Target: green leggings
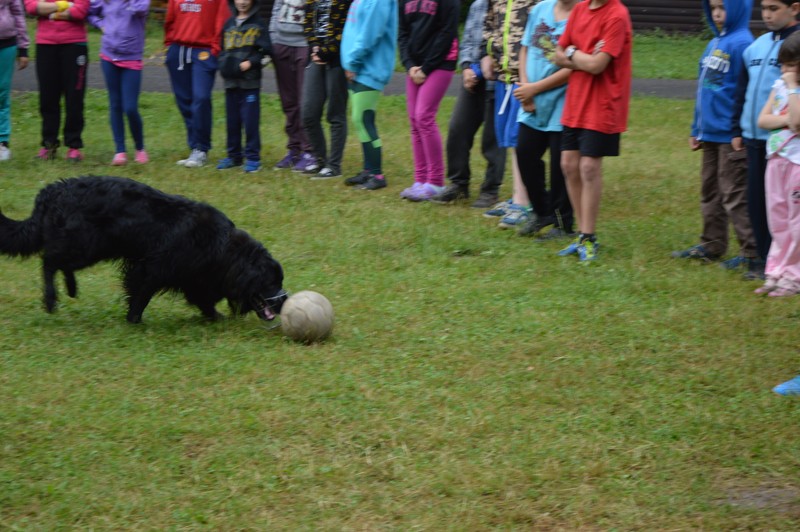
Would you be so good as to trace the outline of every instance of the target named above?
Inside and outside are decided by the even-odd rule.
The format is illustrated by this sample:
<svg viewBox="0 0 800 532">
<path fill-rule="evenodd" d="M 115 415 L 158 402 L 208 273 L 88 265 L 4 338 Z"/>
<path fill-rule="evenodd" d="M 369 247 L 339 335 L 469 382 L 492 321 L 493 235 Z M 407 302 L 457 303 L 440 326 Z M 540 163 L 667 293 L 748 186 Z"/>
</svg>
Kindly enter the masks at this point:
<svg viewBox="0 0 800 532">
<path fill-rule="evenodd" d="M 381 92 L 358 82 L 351 82 L 349 86 L 349 93 L 351 104 L 351 116 L 358 138 L 362 144 L 364 160 L 364 169 L 375 175 L 382 175 L 382 154 L 381 150 L 382 144 L 375 125 L 375 120 L 377 105 Z"/>
</svg>

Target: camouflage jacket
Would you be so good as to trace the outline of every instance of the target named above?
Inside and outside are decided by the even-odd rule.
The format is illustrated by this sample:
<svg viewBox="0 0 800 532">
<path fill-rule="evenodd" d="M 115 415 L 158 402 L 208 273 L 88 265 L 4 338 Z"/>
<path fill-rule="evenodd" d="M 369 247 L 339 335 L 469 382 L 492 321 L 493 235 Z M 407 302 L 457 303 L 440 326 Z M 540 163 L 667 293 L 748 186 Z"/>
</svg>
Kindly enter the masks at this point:
<svg viewBox="0 0 800 532">
<path fill-rule="evenodd" d="M 344 25 L 352 0 L 306 0 L 304 32 L 310 52 L 313 47 L 318 46 L 320 60 L 336 65 L 340 64 L 340 47 Z"/>
<path fill-rule="evenodd" d="M 540 0 L 490 0 L 484 22 L 483 41 L 484 50 L 493 58 L 498 82 L 510 83 L 519 82 L 519 52 L 529 12 L 533 6 L 537 4 Z"/>
</svg>

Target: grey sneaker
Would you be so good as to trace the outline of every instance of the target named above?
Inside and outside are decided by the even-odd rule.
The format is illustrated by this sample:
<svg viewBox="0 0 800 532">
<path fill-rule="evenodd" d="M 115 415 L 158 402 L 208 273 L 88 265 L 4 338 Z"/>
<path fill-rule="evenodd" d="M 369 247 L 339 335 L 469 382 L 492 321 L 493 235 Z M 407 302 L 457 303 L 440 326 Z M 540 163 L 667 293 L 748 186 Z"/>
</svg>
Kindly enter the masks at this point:
<svg viewBox="0 0 800 532">
<path fill-rule="evenodd" d="M 478 208 L 483 209 L 491 207 L 498 203 L 498 195 L 482 192 L 476 200 L 472 205 L 473 208 Z"/>
<path fill-rule="evenodd" d="M 203 151 L 197 149 L 193 149 L 191 154 L 188 158 L 183 165 L 188 168 L 196 168 L 201 167 L 205 165 L 207 161 L 207 153 Z"/>
<path fill-rule="evenodd" d="M 551 229 L 555 224 L 556 221 L 554 216 L 539 217 L 532 215 L 527 222 L 519 229 L 518 234 L 521 236 L 539 236 L 547 230 Z"/>
<path fill-rule="evenodd" d="M 469 198 L 469 192 L 468 188 L 457 184 L 449 184 L 442 191 L 428 199 L 430 202 L 441 204 L 447 204 L 456 202 L 460 200 L 464 200 Z"/>
<path fill-rule="evenodd" d="M 317 173 L 311 176 L 309 180 L 324 180 L 334 178 L 341 177 L 341 172 L 337 172 L 329 167 L 324 167 Z"/>
</svg>

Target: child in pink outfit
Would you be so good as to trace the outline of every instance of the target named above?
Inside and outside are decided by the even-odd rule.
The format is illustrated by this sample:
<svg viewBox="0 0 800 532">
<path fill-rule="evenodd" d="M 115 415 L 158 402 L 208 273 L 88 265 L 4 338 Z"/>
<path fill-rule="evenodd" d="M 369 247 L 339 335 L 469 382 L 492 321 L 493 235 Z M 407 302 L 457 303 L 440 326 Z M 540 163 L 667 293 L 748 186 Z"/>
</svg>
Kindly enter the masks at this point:
<svg viewBox="0 0 800 532">
<path fill-rule="evenodd" d="M 773 298 L 800 294 L 800 138 L 798 134 L 800 128 L 800 32 L 796 32 L 785 39 L 778 54 L 782 75 L 774 84 L 769 99 L 759 115 L 758 126 L 772 131 L 767 142 L 768 161 L 765 179 L 767 218 L 772 238 L 765 269 L 766 283 L 754 291 L 758 294 L 767 294 Z"/>
<path fill-rule="evenodd" d="M 407 109 L 411 128 L 412 149 L 414 157 L 414 184 L 401 192 L 401 198 L 413 201 L 423 201 L 431 198 L 443 190 L 445 169 L 441 134 L 436 119 L 438 109 L 454 74 L 458 52 L 458 40 L 459 0 L 436 0 L 425 2 L 414 0 L 402 0 L 400 4 L 399 39 L 400 58 L 408 73 L 406 81 Z"/>
</svg>

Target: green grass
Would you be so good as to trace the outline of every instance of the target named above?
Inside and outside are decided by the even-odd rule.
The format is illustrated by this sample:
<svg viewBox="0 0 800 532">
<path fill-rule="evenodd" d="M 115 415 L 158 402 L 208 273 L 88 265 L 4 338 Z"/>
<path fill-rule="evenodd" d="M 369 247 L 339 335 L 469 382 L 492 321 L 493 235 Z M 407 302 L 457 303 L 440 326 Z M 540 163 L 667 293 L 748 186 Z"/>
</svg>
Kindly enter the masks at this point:
<svg viewBox="0 0 800 532">
<path fill-rule="evenodd" d="M 87 100 L 86 161 L 78 167 L 62 161 L 34 164 L 39 124 L 35 94 L 14 94 L 13 160 L 0 166 L 0 206 L 11 218 L 27 217 L 38 189 L 53 180 L 82 173 L 115 173 L 215 204 L 270 249 L 285 267 L 287 290 L 317 289 L 332 301 L 337 317 L 334 338 L 320 345 L 300 346 L 251 317 L 209 324 L 177 297 L 161 296 L 150 305 L 140 326 L 128 325 L 117 271 L 109 264 L 78 272 L 79 299 L 64 298 L 55 315 L 42 311 L 39 261 L 0 258 L 0 529 L 19 530 L 245 530 L 377 529 L 674 530 L 793 530 L 800 524 L 798 401 L 774 396 L 769 387 L 798 373 L 798 299 L 774 301 L 752 295 L 755 286 L 717 268 L 668 258 L 670 251 L 695 243 L 699 230 L 699 156 L 684 147 L 692 102 L 636 98 L 622 157 L 608 159 L 599 234 L 603 247 L 598 262 L 587 267 L 556 256 L 557 243 L 540 245 L 501 230 L 470 207 L 406 203 L 397 194 L 411 182 L 411 154 L 403 98 L 385 97 L 378 112 L 390 187 L 374 193 L 350 190 L 339 181 L 311 182 L 297 174 L 263 171 L 256 175 L 176 167 L 173 161 L 187 154 L 180 119 L 170 96 L 146 93 L 141 100 L 152 164 L 112 169 L 104 92 L 91 91 Z M 268 96 L 263 105 L 264 158 L 269 167 L 283 154 L 282 117 L 276 97 Z M 213 158 L 223 157 L 224 121 L 217 93 Z M 351 134 L 344 168 L 349 175 L 359 170 L 360 149 Z M 440 114 L 444 128 L 453 100 L 447 98 Z M 476 152 L 472 158 L 477 175 L 485 167 Z"/>
</svg>

